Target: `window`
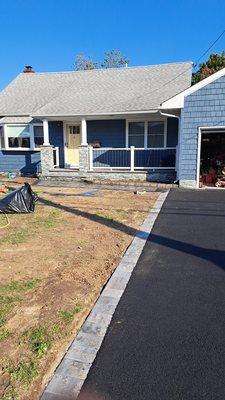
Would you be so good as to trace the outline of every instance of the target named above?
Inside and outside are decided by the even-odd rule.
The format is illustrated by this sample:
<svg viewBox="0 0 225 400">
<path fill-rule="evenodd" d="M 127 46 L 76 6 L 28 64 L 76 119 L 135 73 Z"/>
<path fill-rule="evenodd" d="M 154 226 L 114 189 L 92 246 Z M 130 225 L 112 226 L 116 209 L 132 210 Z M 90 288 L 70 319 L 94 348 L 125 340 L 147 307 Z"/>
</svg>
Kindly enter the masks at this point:
<svg viewBox="0 0 225 400">
<path fill-rule="evenodd" d="M 128 129 L 128 136 L 129 140 L 128 147 L 133 146 L 141 148 L 145 147 L 144 146 L 145 127 L 145 122 L 129 122 Z"/>
<path fill-rule="evenodd" d="M 25 149 L 29 150 L 38 149 L 44 142 L 43 125 L 39 124 L 10 124 L 8 125 L 0 126 L 0 148 L 13 149 Z M 3 134 L 5 129 L 5 135 Z"/>
<path fill-rule="evenodd" d="M 34 138 L 34 147 L 37 148 L 41 146 L 42 144 L 43 146 L 44 141 L 43 126 L 39 125 L 35 125 L 33 126 Z"/>
<path fill-rule="evenodd" d="M 152 148 L 160 147 L 164 147 L 164 122 L 148 122 L 148 130 L 147 135 L 148 133 L 147 147 L 154 147 Z"/>
<path fill-rule="evenodd" d="M 74 126 L 69 126 L 70 134 L 80 134 L 80 126 L 78 125 L 72 125 Z"/>
<path fill-rule="evenodd" d="M 140 148 L 163 148 L 165 143 L 165 121 L 133 121 L 128 123 L 128 146 L 134 146 Z"/>
<path fill-rule="evenodd" d="M 3 148 L 4 148 L 4 130 L 3 126 L 0 126 L 0 149 Z"/>
<path fill-rule="evenodd" d="M 8 144 L 9 148 L 30 148 L 30 136 L 29 125 L 9 125 L 7 126 L 7 130 Z"/>
</svg>

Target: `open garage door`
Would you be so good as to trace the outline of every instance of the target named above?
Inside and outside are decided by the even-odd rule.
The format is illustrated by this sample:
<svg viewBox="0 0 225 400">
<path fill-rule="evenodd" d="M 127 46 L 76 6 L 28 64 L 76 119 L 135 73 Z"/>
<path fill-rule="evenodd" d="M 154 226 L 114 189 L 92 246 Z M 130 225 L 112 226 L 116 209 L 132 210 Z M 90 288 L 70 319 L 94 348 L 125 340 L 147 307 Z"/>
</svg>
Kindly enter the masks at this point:
<svg viewBox="0 0 225 400">
<path fill-rule="evenodd" d="M 225 187 L 225 130 L 208 130 L 206 131 L 202 130 L 201 135 L 201 140 L 200 163 L 200 175 L 199 180 L 200 186 L 217 187 Z"/>
</svg>

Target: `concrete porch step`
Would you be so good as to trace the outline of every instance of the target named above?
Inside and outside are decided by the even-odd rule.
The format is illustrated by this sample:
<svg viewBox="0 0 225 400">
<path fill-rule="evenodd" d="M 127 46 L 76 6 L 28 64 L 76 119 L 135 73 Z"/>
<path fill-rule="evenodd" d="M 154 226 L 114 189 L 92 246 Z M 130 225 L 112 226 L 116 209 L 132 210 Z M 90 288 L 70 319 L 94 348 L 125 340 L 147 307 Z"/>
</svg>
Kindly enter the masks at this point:
<svg viewBox="0 0 225 400">
<path fill-rule="evenodd" d="M 41 174 L 40 178 L 43 180 L 49 180 L 53 179 L 58 180 L 71 180 L 78 179 L 80 178 L 80 174 L 78 169 L 60 168 L 55 168 L 44 174 Z"/>
</svg>

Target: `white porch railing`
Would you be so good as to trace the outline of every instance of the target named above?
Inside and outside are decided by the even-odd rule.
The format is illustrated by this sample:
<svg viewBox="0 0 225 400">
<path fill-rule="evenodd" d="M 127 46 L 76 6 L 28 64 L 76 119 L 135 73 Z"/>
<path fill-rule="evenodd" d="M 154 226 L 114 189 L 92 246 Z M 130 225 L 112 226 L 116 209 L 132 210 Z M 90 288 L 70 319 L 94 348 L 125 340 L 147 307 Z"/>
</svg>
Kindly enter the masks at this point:
<svg viewBox="0 0 225 400">
<path fill-rule="evenodd" d="M 157 170 L 166 169 L 175 170 L 176 166 L 176 147 L 170 148 L 136 148 L 132 146 L 128 148 L 92 148 L 90 145 L 90 156 L 89 160 L 90 164 L 90 170 L 97 170 L 101 169 L 114 170 L 126 170 L 133 171 L 138 170 L 153 169 Z"/>
</svg>

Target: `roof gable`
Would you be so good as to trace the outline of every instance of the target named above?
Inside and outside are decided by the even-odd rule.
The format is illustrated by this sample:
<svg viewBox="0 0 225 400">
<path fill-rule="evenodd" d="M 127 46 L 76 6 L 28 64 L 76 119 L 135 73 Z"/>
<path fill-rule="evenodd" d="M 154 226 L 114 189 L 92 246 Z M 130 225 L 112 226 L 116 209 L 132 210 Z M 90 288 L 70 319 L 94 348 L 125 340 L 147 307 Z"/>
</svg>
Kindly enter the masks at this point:
<svg viewBox="0 0 225 400">
<path fill-rule="evenodd" d="M 203 88 L 213 82 L 224 76 L 225 76 L 225 68 L 224 68 L 204 79 L 196 84 L 190 87 L 167 100 L 162 103 L 161 106 L 162 109 L 172 109 L 183 108 L 184 106 L 184 98 L 188 96 Z"/>
</svg>

